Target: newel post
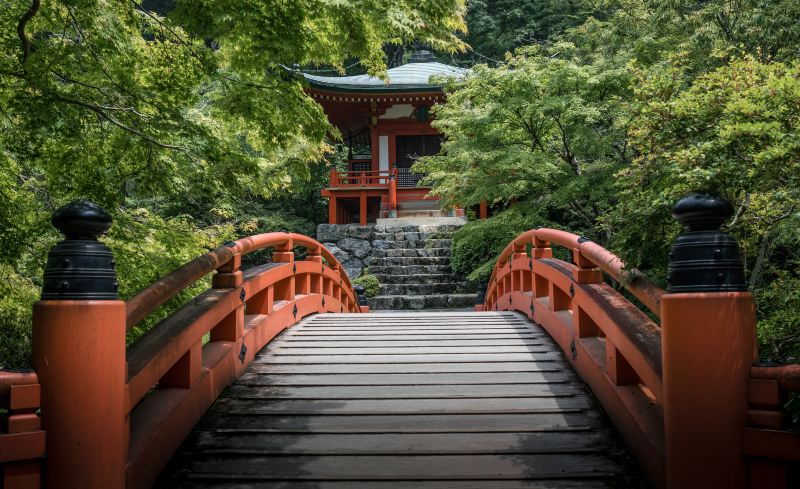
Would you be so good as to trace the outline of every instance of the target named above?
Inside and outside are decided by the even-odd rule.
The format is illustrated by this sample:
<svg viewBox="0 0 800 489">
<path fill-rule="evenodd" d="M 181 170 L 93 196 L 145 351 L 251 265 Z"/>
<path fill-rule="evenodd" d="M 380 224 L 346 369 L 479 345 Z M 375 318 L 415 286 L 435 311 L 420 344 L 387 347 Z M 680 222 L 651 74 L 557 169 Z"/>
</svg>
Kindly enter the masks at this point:
<svg viewBox="0 0 800 489">
<path fill-rule="evenodd" d="M 389 196 L 389 212 L 388 216 L 391 218 L 397 217 L 397 168 L 393 168 L 389 170 L 389 190 L 388 188 Z"/>
<path fill-rule="evenodd" d="M 118 296 L 114 262 L 111 250 L 96 239 L 110 228 L 112 221 L 108 213 L 91 202 L 77 201 L 58 209 L 53 216 L 52 223 L 66 237 L 50 251 L 45 269 L 41 299 L 33 308 L 32 361 L 42 387 L 42 424 L 47 433 L 46 479 L 49 488 L 124 488 L 129 434 L 125 396 L 126 374 L 126 305 Z"/>
<path fill-rule="evenodd" d="M 747 381 L 750 368 L 755 358 L 755 309 L 752 295 L 748 292 L 738 246 L 733 237 L 720 231 L 721 225 L 732 214 L 732 206 L 726 201 L 709 195 L 693 194 L 679 201 L 673 208 L 672 214 L 687 230 L 677 238 L 672 247 L 668 273 L 669 287 L 661 302 L 666 487 L 670 489 L 704 487 L 744 488 L 747 480 L 745 461 L 742 455 L 742 432 L 747 416 Z"/>
</svg>

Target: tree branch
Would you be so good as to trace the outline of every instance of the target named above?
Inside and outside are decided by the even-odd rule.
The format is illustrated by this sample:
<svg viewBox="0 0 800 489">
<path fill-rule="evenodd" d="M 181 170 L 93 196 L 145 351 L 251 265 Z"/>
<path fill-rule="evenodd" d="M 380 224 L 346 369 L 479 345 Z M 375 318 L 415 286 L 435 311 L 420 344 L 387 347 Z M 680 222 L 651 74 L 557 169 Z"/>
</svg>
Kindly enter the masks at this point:
<svg viewBox="0 0 800 489">
<path fill-rule="evenodd" d="M 40 7 L 40 0 L 33 0 L 31 5 L 27 11 L 23 15 L 20 19 L 17 28 L 17 32 L 22 44 L 23 50 L 23 63 L 30 56 L 31 50 L 31 43 L 25 31 L 26 26 L 31 19 L 36 15 Z"/>
<path fill-rule="evenodd" d="M 188 148 L 180 146 L 163 143 L 137 129 L 126 125 L 117 119 L 105 112 L 108 108 L 98 105 L 57 95 L 56 96 L 57 99 L 66 103 L 83 107 L 88 109 L 94 112 L 102 118 L 114 125 L 137 136 L 154 145 L 163 148 L 188 152 Z"/>
</svg>

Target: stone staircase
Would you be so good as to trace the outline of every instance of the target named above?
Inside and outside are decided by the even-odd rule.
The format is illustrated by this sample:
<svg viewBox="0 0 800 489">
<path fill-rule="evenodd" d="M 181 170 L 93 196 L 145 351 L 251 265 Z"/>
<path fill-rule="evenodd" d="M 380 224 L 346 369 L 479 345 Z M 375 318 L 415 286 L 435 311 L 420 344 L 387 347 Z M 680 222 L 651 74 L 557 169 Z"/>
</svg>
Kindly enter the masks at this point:
<svg viewBox="0 0 800 489">
<path fill-rule="evenodd" d="M 450 250 L 452 234 L 459 228 L 454 225 L 419 225 L 417 226 L 387 227 L 381 232 L 376 232 L 374 236 L 372 255 L 369 265 L 369 271 L 379 279 L 381 290 L 380 295 L 369 299 L 370 310 L 374 310 L 468 308 L 474 306 L 478 285 L 468 282 L 454 274 L 450 264 Z"/>
</svg>

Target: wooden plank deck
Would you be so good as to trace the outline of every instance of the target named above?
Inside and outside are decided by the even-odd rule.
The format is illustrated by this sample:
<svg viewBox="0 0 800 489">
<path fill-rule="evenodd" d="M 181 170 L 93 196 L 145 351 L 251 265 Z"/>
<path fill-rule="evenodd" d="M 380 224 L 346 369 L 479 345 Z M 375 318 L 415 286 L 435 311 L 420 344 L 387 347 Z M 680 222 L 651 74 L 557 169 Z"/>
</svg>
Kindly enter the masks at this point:
<svg viewBox="0 0 800 489">
<path fill-rule="evenodd" d="M 161 476 L 159 487 L 197 488 L 396 489 L 636 488 L 642 486 L 636 470 L 605 416 L 547 334 L 519 314 L 503 312 L 388 312 L 363 315 L 331 314 L 312 316 L 274 340 L 257 357 L 246 373 L 211 407 Z"/>
</svg>

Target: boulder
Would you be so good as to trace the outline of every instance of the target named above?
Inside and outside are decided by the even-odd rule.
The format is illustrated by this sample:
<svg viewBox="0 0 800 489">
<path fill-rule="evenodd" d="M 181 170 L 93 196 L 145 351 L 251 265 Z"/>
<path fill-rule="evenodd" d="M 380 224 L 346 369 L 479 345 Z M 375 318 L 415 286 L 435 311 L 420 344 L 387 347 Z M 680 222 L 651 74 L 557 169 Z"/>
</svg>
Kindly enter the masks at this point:
<svg viewBox="0 0 800 489">
<path fill-rule="evenodd" d="M 335 242 L 343 239 L 347 237 L 349 225 L 323 224 L 319 224 L 317 230 L 317 240 L 321 242 Z"/>
<path fill-rule="evenodd" d="M 351 259 L 351 255 L 346 251 L 337 246 L 335 243 L 329 243 L 325 242 L 327 243 L 322 243 L 334 256 L 341 264 Z"/>
<path fill-rule="evenodd" d="M 363 258 L 370 254 L 372 247 L 369 241 L 361 239 L 348 238 L 337 241 L 337 245 L 344 250 L 350 252 L 358 258 Z"/>
<path fill-rule="evenodd" d="M 353 279 L 359 277 L 364 267 L 363 263 L 360 259 L 356 258 L 352 258 L 346 262 L 342 263 L 342 267 L 345 271 L 350 279 Z"/>
<path fill-rule="evenodd" d="M 362 226 L 358 225 L 350 225 L 347 232 L 347 236 L 351 238 L 362 239 L 368 239 L 372 237 L 374 230 L 375 226 L 373 225 Z"/>
</svg>

